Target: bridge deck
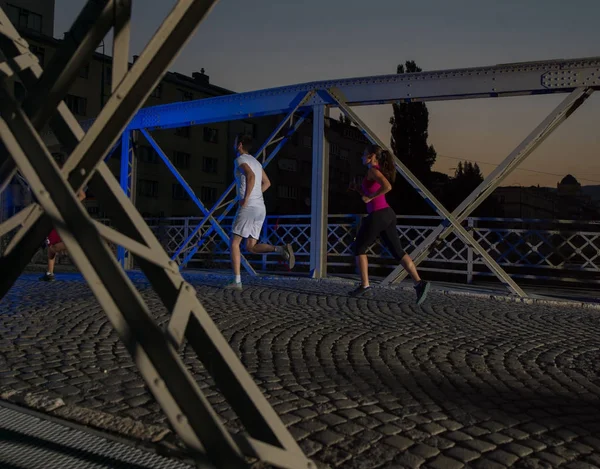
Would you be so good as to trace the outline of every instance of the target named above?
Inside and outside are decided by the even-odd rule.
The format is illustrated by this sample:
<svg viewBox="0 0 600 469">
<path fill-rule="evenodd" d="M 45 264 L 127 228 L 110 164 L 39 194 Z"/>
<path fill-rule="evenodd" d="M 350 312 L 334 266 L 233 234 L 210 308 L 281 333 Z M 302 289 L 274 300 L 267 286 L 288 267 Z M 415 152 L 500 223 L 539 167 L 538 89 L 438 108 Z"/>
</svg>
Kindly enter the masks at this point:
<svg viewBox="0 0 600 469">
<path fill-rule="evenodd" d="M 371 298 L 358 299 L 347 297 L 348 282 L 284 278 L 247 279 L 243 292 L 224 291 L 220 287 L 227 279 L 223 276 L 194 272 L 185 275 L 195 287 L 202 302 L 304 450 L 318 462 L 351 468 L 408 467 L 504 467 L 523 461 L 530 467 L 600 467 L 600 338 L 599 312 L 592 308 L 542 303 L 526 304 L 464 294 L 451 295 L 434 290 L 424 307 L 415 307 L 413 293 L 404 289 L 378 289 Z M 51 399 L 61 398 L 65 405 L 49 413 L 61 413 L 80 423 L 100 425 L 106 430 L 127 433 L 131 427 L 121 423 L 133 419 L 152 429 L 166 427 L 164 415 L 148 393 L 135 366 L 79 274 L 64 274 L 53 284 L 38 283 L 36 274 L 25 274 L 0 304 L 0 398 L 21 400 L 30 394 Z M 232 430 L 238 422 L 193 354 L 182 353 L 216 410 Z M 141 274 L 131 275 L 149 305 L 157 305 L 156 297 Z M 154 307 L 153 313 L 159 323 L 167 321 L 166 312 Z M 174 436 L 166 431 L 154 441 L 173 442 Z M 86 419 L 86 410 L 107 418 Z"/>
</svg>

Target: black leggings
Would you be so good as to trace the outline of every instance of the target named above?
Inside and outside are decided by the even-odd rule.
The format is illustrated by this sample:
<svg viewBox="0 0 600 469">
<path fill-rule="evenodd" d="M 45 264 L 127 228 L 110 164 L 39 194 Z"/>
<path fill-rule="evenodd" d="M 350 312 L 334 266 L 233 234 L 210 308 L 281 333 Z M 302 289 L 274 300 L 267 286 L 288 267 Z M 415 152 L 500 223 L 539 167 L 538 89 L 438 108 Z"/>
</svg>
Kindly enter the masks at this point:
<svg viewBox="0 0 600 469">
<path fill-rule="evenodd" d="M 375 211 L 368 215 L 363 221 L 361 225 L 354 244 L 354 256 L 364 255 L 371 245 L 376 241 L 377 237 L 380 237 L 386 246 L 397 260 L 401 260 L 406 253 L 403 248 L 396 227 L 396 215 L 391 207 Z"/>
</svg>

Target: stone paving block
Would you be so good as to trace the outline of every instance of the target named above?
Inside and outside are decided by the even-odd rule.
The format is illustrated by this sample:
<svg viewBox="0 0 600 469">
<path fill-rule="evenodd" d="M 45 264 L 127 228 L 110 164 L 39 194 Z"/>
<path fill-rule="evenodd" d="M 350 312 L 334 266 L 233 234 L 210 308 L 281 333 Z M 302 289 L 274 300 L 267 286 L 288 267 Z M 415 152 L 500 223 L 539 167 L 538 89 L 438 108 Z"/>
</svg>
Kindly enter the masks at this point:
<svg viewBox="0 0 600 469">
<path fill-rule="evenodd" d="M 430 422 L 425 424 L 419 425 L 419 429 L 431 435 L 436 435 L 442 433 L 446 431 L 446 428 L 434 422 Z"/>
<path fill-rule="evenodd" d="M 323 430 L 312 435 L 311 438 L 321 443 L 325 446 L 331 446 L 344 440 L 344 435 L 338 433 L 331 430 Z"/>
<path fill-rule="evenodd" d="M 387 466 L 391 468 L 393 467 L 410 468 L 420 468 L 425 461 L 425 459 L 420 456 L 408 451 L 397 455 L 393 458 L 392 465 Z"/>
<path fill-rule="evenodd" d="M 467 447 L 481 453 L 492 451 L 497 448 L 494 443 L 479 439 L 474 439 L 467 441 L 461 443 L 461 446 Z"/>
<path fill-rule="evenodd" d="M 448 432 L 444 433 L 444 437 L 454 441 L 456 442 L 467 441 L 472 439 L 474 438 L 466 433 L 459 431 L 454 431 L 452 432 Z"/>
<path fill-rule="evenodd" d="M 425 459 L 430 459 L 438 455 L 441 451 L 437 448 L 423 443 L 418 443 L 410 448 L 411 453 L 415 454 Z"/>
<path fill-rule="evenodd" d="M 501 445 L 509 443 L 513 441 L 514 440 L 510 437 L 501 433 L 491 433 L 493 434 L 486 435 L 482 437 L 482 438 L 492 442 L 496 445 Z"/>
<path fill-rule="evenodd" d="M 460 469 L 464 467 L 464 464 L 461 462 L 443 455 L 439 455 L 431 462 L 429 464 L 430 467 L 436 469 Z"/>
<path fill-rule="evenodd" d="M 538 452 L 536 453 L 536 457 L 548 462 L 554 467 L 557 467 L 562 464 L 566 462 L 567 461 L 563 458 L 554 454 L 550 453 L 546 451 L 541 451 L 543 452 Z"/>
<path fill-rule="evenodd" d="M 533 449 L 531 448 L 515 442 L 512 442 L 502 446 L 502 449 L 515 455 L 519 457 L 519 458 L 523 458 L 528 456 L 533 453 Z"/>
<path fill-rule="evenodd" d="M 508 452 L 500 449 L 495 450 L 485 454 L 486 459 L 490 459 L 504 465 L 508 467 L 512 465 L 520 458 L 514 454 Z"/>
<path fill-rule="evenodd" d="M 394 435 L 396 436 L 391 436 L 383 439 L 382 441 L 386 444 L 394 447 L 401 451 L 404 451 L 413 445 L 415 443 L 411 439 L 402 437 L 403 436 Z"/>
</svg>

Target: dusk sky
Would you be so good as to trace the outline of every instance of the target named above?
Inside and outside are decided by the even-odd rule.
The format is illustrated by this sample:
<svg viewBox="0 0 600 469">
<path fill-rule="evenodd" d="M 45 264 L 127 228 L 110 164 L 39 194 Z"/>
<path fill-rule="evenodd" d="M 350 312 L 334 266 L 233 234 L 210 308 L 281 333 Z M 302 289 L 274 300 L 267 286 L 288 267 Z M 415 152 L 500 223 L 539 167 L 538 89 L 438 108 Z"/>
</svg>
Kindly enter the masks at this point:
<svg viewBox="0 0 600 469">
<path fill-rule="evenodd" d="M 204 67 L 213 84 L 240 92 L 317 80 L 394 73 L 398 63 L 414 59 L 423 70 L 450 69 L 526 61 L 600 56 L 600 1 L 596 0 L 429 0 L 411 1 L 389 0 L 333 0 L 275 1 L 221 0 L 170 69 L 187 75 Z M 430 114 L 430 141 L 439 153 L 435 170 L 451 173 L 460 159 L 477 160 L 486 176 L 567 95 L 428 103 Z M 503 184 L 540 185 L 554 186 L 566 173 L 571 173 L 583 184 L 600 184 L 600 96 L 593 96 L 521 166 L 531 171 L 517 171 Z M 175 0 L 144 0 L 134 2 L 131 55 L 139 53 L 174 4 Z M 354 109 L 388 143 L 391 105 Z M 56 0 L 55 36 L 62 37 L 85 2 L 81 0 Z"/>
</svg>

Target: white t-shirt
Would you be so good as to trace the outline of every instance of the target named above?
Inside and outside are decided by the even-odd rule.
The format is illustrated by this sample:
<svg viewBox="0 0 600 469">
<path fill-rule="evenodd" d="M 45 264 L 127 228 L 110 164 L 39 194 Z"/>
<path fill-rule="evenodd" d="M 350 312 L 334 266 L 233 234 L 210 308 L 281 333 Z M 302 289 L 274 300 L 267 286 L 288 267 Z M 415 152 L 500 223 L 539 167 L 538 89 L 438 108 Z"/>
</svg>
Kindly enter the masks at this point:
<svg viewBox="0 0 600 469">
<path fill-rule="evenodd" d="M 254 186 L 248 198 L 246 206 L 251 207 L 264 206 L 264 202 L 262 190 L 262 165 L 252 155 L 244 154 L 237 157 L 234 161 L 235 168 L 234 175 L 238 191 L 238 195 L 240 200 L 244 199 L 246 195 L 246 177 L 240 168 L 243 163 L 247 164 L 253 172 L 255 176 Z"/>
</svg>

